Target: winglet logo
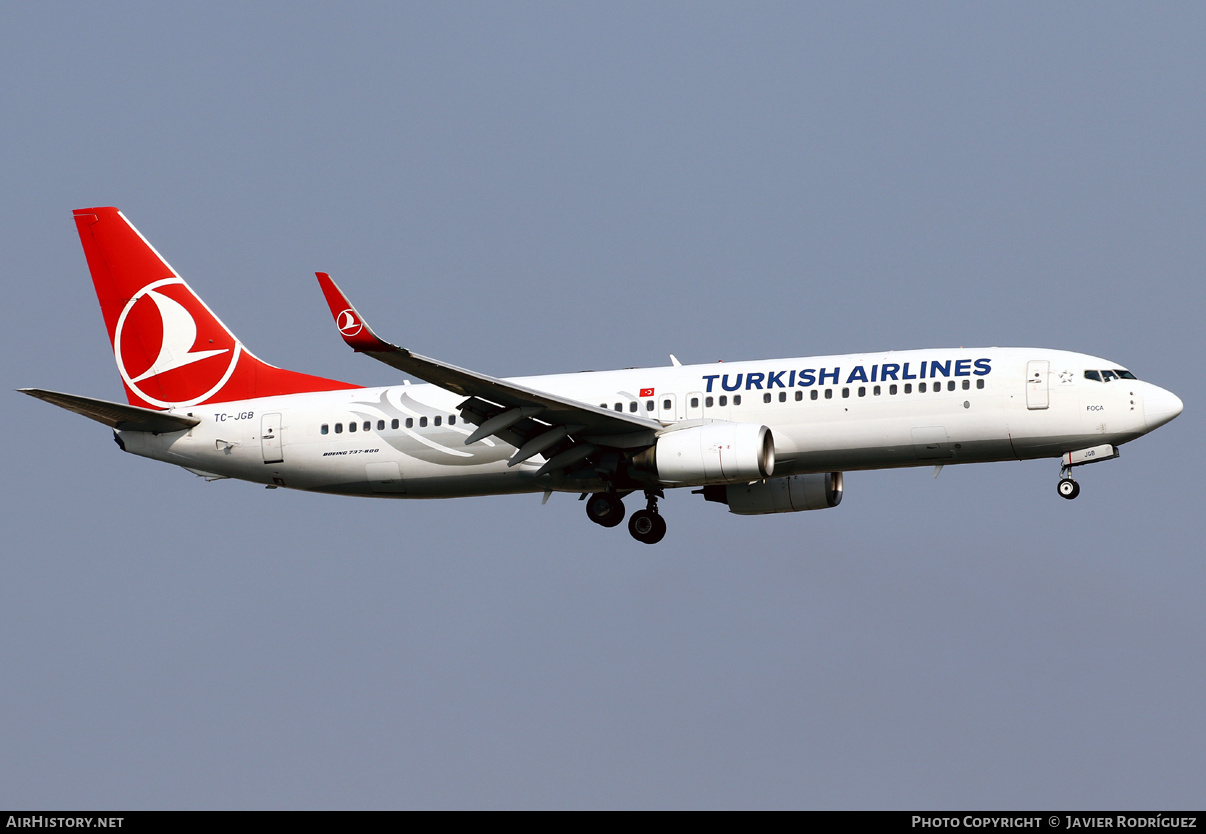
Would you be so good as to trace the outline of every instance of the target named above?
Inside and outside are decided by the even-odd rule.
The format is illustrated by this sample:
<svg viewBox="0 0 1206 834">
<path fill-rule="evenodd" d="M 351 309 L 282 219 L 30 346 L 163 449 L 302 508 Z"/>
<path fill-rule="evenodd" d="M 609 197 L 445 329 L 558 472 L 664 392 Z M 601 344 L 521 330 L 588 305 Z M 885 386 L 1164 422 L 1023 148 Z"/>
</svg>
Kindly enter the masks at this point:
<svg viewBox="0 0 1206 834">
<path fill-rule="evenodd" d="M 363 328 L 363 324 L 359 319 L 355 311 L 349 308 L 342 311 L 337 318 L 339 332 L 345 336 L 350 337 L 357 335 Z"/>
<path fill-rule="evenodd" d="M 125 306 L 118 320 L 114 337 L 115 356 L 120 374 L 131 390 L 149 404 L 165 408 L 200 403 L 217 393 L 232 375 L 243 349 L 191 292 L 180 278 L 174 277 L 153 282 L 140 289 Z M 204 330 L 204 349 L 197 349 L 200 321 Z M 222 356 L 227 356 L 226 362 L 208 361 Z"/>
</svg>

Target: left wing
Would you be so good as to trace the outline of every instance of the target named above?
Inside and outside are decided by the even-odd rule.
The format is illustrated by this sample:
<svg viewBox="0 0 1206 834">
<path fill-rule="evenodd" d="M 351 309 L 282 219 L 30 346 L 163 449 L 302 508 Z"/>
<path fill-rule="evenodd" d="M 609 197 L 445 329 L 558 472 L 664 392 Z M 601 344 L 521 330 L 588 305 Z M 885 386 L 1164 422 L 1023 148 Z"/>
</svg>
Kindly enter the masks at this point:
<svg viewBox="0 0 1206 834">
<path fill-rule="evenodd" d="M 380 339 L 326 272 L 315 273 L 344 342 L 354 349 L 417 378 L 468 398 L 457 407 L 464 419 L 480 427 L 466 439 L 466 446 L 491 435 L 519 448 L 508 464 L 513 466 L 543 452 L 547 460 L 537 474 L 568 469 L 581 463 L 600 447 L 635 449 L 651 446 L 663 425 L 655 420 L 609 410 L 458 367 L 414 353 Z"/>
</svg>

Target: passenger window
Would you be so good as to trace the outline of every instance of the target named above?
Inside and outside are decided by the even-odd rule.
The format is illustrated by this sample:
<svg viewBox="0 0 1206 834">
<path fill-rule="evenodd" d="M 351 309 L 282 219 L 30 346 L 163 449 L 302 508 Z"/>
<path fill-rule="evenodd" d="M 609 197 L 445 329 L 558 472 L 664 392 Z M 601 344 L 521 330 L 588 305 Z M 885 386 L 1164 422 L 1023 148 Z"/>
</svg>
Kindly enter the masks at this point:
<svg viewBox="0 0 1206 834">
<path fill-rule="evenodd" d="M 787 396 L 786 392 L 780 392 L 779 395 L 779 402 L 786 402 L 787 398 Z"/>
<path fill-rule="evenodd" d="M 927 390 L 927 383 L 923 382 L 918 384 L 918 393 L 925 393 Z"/>
<path fill-rule="evenodd" d="M 714 404 L 714 400 L 712 396 L 705 397 L 705 407 L 711 408 Z"/>
<path fill-rule="evenodd" d="M 763 403 L 770 403 L 772 400 L 772 395 L 768 392 L 763 394 Z"/>
<path fill-rule="evenodd" d="M 456 416 L 454 415 L 450 415 L 448 419 L 448 425 L 455 425 L 456 423 Z"/>
<path fill-rule="evenodd" d="M 377 424 L 377 428 L 380 432 L 380 430 L 384 430 L 385 426 L 385 424 L 384 420 L 378 420 Z"/>
<path fill-rule="evenodd" d="M 638 408 L 638 403 L 634 400 L 629 403 L 629 411 L 635 413 Z"/>
<path fill-rule="evenodd" d="M 895 384 L 891 384 L 889 387 L 889 395 L 896 395 L 898 392 L 898 386 Z"/>
<path fill-rule="evenodd" d="M 327 435 L 329 431 L 329 424 L 322 424 L 320 431 L 322 435 Z"/>
<path fill-rule="evenodd" d="M 962 382 L 962 386 L 963 390 L 970 390 L 970 380 L 964 379 Z"/>
<path fill-rule="evenodd" d="M 978 379 L 976 382 L 977 389 L 982 389 L 985 387 L 985 383 L 984 379 Z"/>
<path fill-rule="evenodd" d="M 407 418 L 405 422 L 405 427 L 409 429 L 414 427 L 414 418 Z"/>
<path fill-rule="evenodd" d="M 607 404 L 605 403 L 600 403 L 600 406 L 598 406 L 602 409 L 606 409 L 607 408 Z"/>
<path fill-rule="evenodd" d="M 358 427 L 356 422 L 350 422 L 348 426 L 348 431 L 352 433 L 356 432 Z"/>
<path fill-rule="evenodd" d="M 845 387 L 842 390 L 842 398 L 849 398 L 850 394 L 850 389 Z"/>
<path fill-rule="evenodd" d="M 947 391 L 954 391 L 956 388 L 956 384 L 954 380 L 950 380 L 947 384 Z"/>
<path fill-rule="evenodd" d="M 727 406 L 727 395 L 721 395 L 719 398 L 718 404 L 721 408 Z"/>
<path fill-rule="evenodd" d="M 690 408 L 694 409 L 699 407 L 699 397 L 692 397 L 690 401 Z M 708 405 L 711 406 L 710 397 L 709 400 Z"/>
<path fill-rule="evenodd" d="M 646 411 L 651 412 L 655 409 L 655 401 L 651 399 L 646 401 Z"/>
<path fill-rule="evenodd" d="M 343 432 L 343 423 L 335 423 L 335 434 L 339 434 Z"/>
<path fill-rule="evenodd" d="M 734 406 L 740 406 L 742 398 L 741 395 L 734 395 L 733 402 Z"/>
<path fill-rule="evenodd" d="M 399 419 L 395 418 L 391 422 L 391 429 L 397 430 L 399 427 Z"/>
<path fill-rule="evenodd" d="M 363 424 L 363 430 L 367 432 L 371 430 L 371 421 L 370 421 L 365 420 Z"/>
<path fill-rule="evenodd" d="M 435 416 L 433 422 L 433 426 L 440 426 L 442 422 L 442 416 Z"/>
<path fill-rule="evenodd" d="M 614 410 L 618 412 L 622 412 L 623 410 L 623 404 L 617 401 L 614 405 Z"/>
<path fill-rule="evenodd" d="M 906 383 L 903 390 L 906 395 L 912 393 L 912 383 Z"/>
<path fill-rule="evenodd" d="M 798 389 L 795 393 L 795 401 L 799 402 L 803 400 L 803 392 Z"/>
<path fill-rule="evenodd" d="M 817 400 L 819 395 L 817 390 L 815 389 L 811 391 L 811 399 L 813 400 Z"/>
<path fill-rule="evenodd" d="M 426 427 L 429 419 L 425 416 L 421 416 L 419 420 L 419 427 Z"/>
<path fill-rule="evenodd" d="M 833 393 L 832 389 L 825 389 L 825 398 L 828 399 L 832 399 L 833 395 Z"/>
<path fill-rule="evenodd" d="M 670 410 L 672 407 L 672 401 L 669 399 L 664 399 L 662 406 L 663 410 Z M 693 407 L 697 406 L 699 400 L 695 399 L 693 401 Z"/>
<path fill-rule="evenodd" d="M 866 397 L 866 389 L 863 385 L 858 388 L 858 397 Z"/>
<path fill-rule="evenodd" d="M 873 396 L 881 396 L 881 386 L 877 385 L 873 387 Z"/>
</svg>

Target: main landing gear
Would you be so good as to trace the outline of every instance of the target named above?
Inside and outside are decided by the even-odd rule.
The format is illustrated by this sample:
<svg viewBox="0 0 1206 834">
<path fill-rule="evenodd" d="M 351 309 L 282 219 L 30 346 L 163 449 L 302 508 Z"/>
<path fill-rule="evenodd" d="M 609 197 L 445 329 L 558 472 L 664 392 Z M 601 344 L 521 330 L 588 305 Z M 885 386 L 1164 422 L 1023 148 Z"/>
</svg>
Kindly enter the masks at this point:
<svg viewBox="0 0 1206 834">
<path fill-rule="evenodd" d="M 625 515 L 625 508 L 621 498 L 613 492 L 592 494 L 586 504 L 586 510 L 588 517 L 592 522 L 608 528 L 616 526 L 622 522 Z"/>
<path fill-rule="evenodd" d="M 628 528 L 630 533 L 636 540 L 646 544 L 655 544 L 663 539 L 667 530 L 666 522 L 659 514 L 657 505 L 658 498 L 665 497 L 661 489 L 645 490 L 647 502 L 646 508 L 633 513 L 629 521 Z M 590 496 L 586 505 L 587 514 L 590 520 L 605 527 L 614 527 L 621 523 L 625 514 L 625 508 L 621 498 L 614 492 L 601 492 Z"/>
</svg>

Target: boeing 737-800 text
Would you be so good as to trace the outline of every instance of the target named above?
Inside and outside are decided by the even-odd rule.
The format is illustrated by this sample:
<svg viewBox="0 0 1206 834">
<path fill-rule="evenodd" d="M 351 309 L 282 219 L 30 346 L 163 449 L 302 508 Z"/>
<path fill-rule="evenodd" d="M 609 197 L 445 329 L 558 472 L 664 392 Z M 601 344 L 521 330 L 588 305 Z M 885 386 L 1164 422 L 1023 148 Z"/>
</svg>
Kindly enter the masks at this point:
<svg viewBox="0 0 1206 834">
<path fill-rule="evenodd" d="M 499 379 L 427 358 L 379 339 L 327 274 L 316 274 L 338 329 L 347 345 L 427 383 L 371 388 L 279 369 L 252 355 L 116 208 L 77 209 L 75 219 L 124 386 L 127 404 L 35 389 L 23 392 L 110 426 L 123 451 L 176 464 L 208 479 L 235 478 L 278 487 L 371 497 L 432 498 L 520 493 L 579 492 L 591 520 L 608 528 L 622 523 L 625 495 L 642 491 L 647 504 L 629 517 L 629 531 L 640 542 L 656 543 L 667 531 L 657 505 L 666 488 L 687 487 L 743 516 L 836 507 L 843 497 L 843 471 L 1061 457 L 1059 495 L 1071 499 L 1080 492 L 1071 468 L 1116 457 L 1119 446 L 1169 422 L 1183 410 L 1175 394 L 1139 379 L 1115 362 L 1074 352 L 1029 348 L 935 349 L 691 365 Z"/>
</svg>

